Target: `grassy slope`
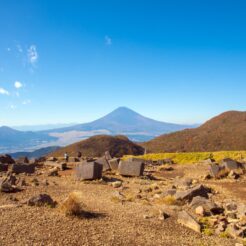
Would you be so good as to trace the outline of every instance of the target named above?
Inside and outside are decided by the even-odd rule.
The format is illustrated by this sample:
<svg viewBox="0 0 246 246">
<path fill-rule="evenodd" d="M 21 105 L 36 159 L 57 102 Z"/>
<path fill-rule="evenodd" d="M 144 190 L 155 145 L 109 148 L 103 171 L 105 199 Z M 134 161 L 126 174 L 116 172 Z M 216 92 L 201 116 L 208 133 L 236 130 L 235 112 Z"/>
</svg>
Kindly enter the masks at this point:
<svg viewBox="0 0 246 246">
<path fill-rule="evenodd" d="M 211 157 L 215 159 L 217 161 L 219 161 L 225 158 L 231 158 L 239 161 L 242 159 L 246 159 L 246 151 L 221 151 L 217 152 L 206 152 L 176 153 L 159 153 L 142 155 L 137 157 L 139 158 L 147 160 L 155 160 L 171 158 L 175 163 L 182 164 L 190 164 L 199 162 L 207 159 Z M 125 156 L 126 159 L 130 156 Z"/>
</svg>

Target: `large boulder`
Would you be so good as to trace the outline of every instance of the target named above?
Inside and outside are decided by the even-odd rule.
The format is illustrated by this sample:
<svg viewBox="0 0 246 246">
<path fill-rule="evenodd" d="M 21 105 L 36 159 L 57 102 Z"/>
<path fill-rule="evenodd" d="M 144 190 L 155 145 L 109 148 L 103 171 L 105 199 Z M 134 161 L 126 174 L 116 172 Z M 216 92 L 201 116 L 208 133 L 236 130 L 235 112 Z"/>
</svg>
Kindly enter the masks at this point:
<svg viewBox="0 0 246 246">
<path fill-rule="evenodd" d="M 227 159 L 223 159 L 220 164 L 221 166 L 225 168 L 225 169 L 229 171 L 234 170 L 236 170 L 240 168 L 240 164 L 236 161 L 229 158 L 225 158 Z"/>
<path fill-rule="evenodd" d="M 211 189 L 205 186 L 201 185 L 196 185 L 196 186 L 190 189 L 184 191 L 180 191 L 176 192 L 174 196 L 176 200 L 184 201 L 188 201 L 190 202 L 194 197 L 199 196 L 203 197 L 208 198 L 208 193 L 212 192 L 211 191 Z"/>
<path fill-rule="evenodd" d="M 0 162 L 4 164 L 14 164 L 15 162 L 15 161 L 11 156 L 6 154 L 7 155 L 0 155 Z"/>
<path fill-rule="evenodd" d="M 35 172 L 35 164 L 13 164 L 12 168 L 12 172 L 16 174 L 25 173 L 31 174 Z"/>
<path fill-rule="evenodd" d="M 120 175 L 125 176 L 142 176 L 144 171 L 144 163 L 141 161 L 128 161 L 130 160 L 125 161 L 121 160 L 123 161 L 120 161 L 118 169 Z"/>
<path fill-rule="evenodd" d="M 78 163 L 75 169 L 75 176 L 77 180 L 88 180 L 101 179 L 102 177 L 103 165 L 100 164 L 96 162 L 89 162 L 85 161 L 81 163 Z"/>
</svg>

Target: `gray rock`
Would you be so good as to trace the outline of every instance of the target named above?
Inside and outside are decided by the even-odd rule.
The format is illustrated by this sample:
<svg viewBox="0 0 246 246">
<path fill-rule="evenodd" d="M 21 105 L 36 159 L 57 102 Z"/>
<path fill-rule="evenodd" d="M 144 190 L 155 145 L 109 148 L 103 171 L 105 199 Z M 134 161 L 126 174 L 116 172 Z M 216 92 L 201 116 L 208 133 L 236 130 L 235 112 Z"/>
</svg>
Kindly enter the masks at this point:
<svg viewBox="0 0 246 246">
<path fill-rule="evenodd" d="M 0 172 L 7 172 L 8 170 L 8 164 L 6 164 L 0 163 Z"/>
<path fill-rule="evenodd" d="M 201 232 L 201 227 L 199 223 L 197 221 L 192 215 L 185 211 L 182 211 L 178 213 L 178 218 L 177 222 L 195 231 L 199 233 Z"/>
<path fill-rule="evenodd" d="M 112 158 L 109 151 L 106 151 L 105 153 L 105 157 L 107 161 L 111 160 Z"/>
<path fill-rule="evenodd" d="M 42 206 L 46 206 L 55 207 L 56 204 L 50 196 L 46 194 L 41 194 L 36 196 L 35 196 L 28 200 L 27 204 L 30 206 L 38 206 L 38 207 Z"/>
<path fill-rule="evenodd" d="M 26 173 L 31 174 L 35 172 L 35 164 L 13 164 L 12 168 L 12 172 L 18 174 L 22 173 Z"/>
<path fill-rule="evenodd" d="M 214 178 L 218 178 L 219 177 L 220 167 L 218 164 L 214 163 L 210 165 L 209 168 L 210 175 Z"/>
<path fill-rule="evenodd" d="M 0 162 L 4 164 L 14 164 L 15 162 L 15 161 L 10 155 L 4 154 L 6 155 L 0 155 Z"/>
<path fill-rule="evenodd" d="M 100 164 L 96 162 L 89 162 L 85 161 L 78 164 L 77 165 L 75 169 L 75 176 L 77 180 L 88 180 L 101 179 L 102 177 L 103 165 Z"/>
<path fill-rule="evenodd" d="M 108 162 L 111 169 L 112 170 L 117 171 L 118 169 L 120 159 L 118 158 L 114 158 L 108 161 Z"/>
<path fill-rule="evenodd" d="M 174 186 L 178 188 L 185 189 L 189 188 L 192 184 L 192 179 L 188 178 L 185 178 L 181 179 L 176 179 L 174 183 Z"/>
<path fill-rule="evenodd" d="M 142 176 L 144 171 L 144 163 L 141 161 L 120 161 L 118 169 L 120 175 L 127 176 Z"/>
<path fill-rule="evenodd" d="M 108 161 L 105 156 L 103 157 L 102 157 L 96 160 L 95 163 L 97 163 L 103 166 L 103 171 L 106 171 L 111 169 L 109 165 Z"/>
<path fill-rule="evenodd" d="M 227 159 L 223 159 L 220 164 L 220 165 L 229 171 L 239 169 L 240 167 L 240 166 L 238 162 L 233 160 L 229 158 L 225 158 Z"/>
<path fill-rule="evenodd" d="M 191 201 L 194 197 L 199 196 L 203 197 L 208 198 L 208 193 L 212 192 L 211 191 L 209 188 L 202 185 L 198 185 L 194 187 L 185 191 L 179 191 L 173 196 L 177 199 L 175 200 L 187 201 Z"/>
<path fill-rule="evenodd" d="M 0 178 L 0 191 L 3 192 L 7 193 L 16 192 L 18 190 L 15 186 L 17 180 L 16 177 L 10 174 L 10 175 Z"/>
<path fill-rule="evenodd" d="M 174 194 L 178 191 L 175 189 L 169 189 L 163 192 L 163 196 L 168 196 L 169 195 L 171 196 L 176 195 Z"/>
</svg>

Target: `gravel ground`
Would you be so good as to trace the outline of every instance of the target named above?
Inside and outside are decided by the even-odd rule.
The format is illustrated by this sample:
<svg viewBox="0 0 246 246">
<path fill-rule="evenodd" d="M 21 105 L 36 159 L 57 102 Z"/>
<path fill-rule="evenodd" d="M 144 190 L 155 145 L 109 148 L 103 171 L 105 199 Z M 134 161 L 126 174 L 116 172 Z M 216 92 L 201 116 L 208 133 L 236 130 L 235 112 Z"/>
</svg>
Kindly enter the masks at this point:
<svg viewBox="0 0 246 246">
<path fill-rule="evenodd" d="M 75 182 L 72 175 L 65 175 L 61 177 L 48 177 L 44 174 L 35 176 L 39 182 L 39 186 L 26 186 L 23 191 L 13 194 L 0 194 L 0 241 L 0 245 L 85 245 L 137 245 L 194 246 L 235 245 L 235 241 L 214 236 L 207 236 L 199 234 L 177 224 L 175 216 L 162 221 L 156 218 L 144 219 L 142 215 L 154 213 L 160 208 L 157 205 L 149 203 L 145 203 L 141 200 L 135 200 L 123 203 L 115 201 L 111 198 L 122 188 L 116 189 L 107 183 L 93 182 Z M 18 207 L 1 208 L 2 205 L 19 204 L 35 195 L 42 193 L 47 193 L 59 204 L 73 191 L 79 191 L 82 193 L 83 201 L 89 211 L 94 213 L 93 218 L 88 218 L 66 217 L 58 208 L 40 207 L 31 207 L 24 204 Z M 122 180 L 125 194 L 137 194 L 139 188 L 143 188 L 154 182 L 169 183 L 168 179 L 161 181 L 152 181 L 137 179 L 124 178 L 113 176 Z M 26 176 L 25 178 L 28 184 L 31 184 L 32 176 Z M 42 183 L 47 178 L 49 185 L 47 186 Z M 187 173 L 187 167 L 183 172 Z"/>
</svg>

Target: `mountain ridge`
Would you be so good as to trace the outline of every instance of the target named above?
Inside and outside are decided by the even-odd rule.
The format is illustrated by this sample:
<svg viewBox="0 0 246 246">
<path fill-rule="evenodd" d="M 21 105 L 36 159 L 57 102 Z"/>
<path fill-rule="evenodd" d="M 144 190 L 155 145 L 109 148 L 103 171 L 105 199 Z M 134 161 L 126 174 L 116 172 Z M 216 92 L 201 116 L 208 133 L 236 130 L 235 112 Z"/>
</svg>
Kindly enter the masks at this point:
<svg viewBox="0 0 246 246">
<path fill-rule="evenodd" d="M 199 127 L 192 129 L 187 129 L 180 131 L 168 134 L 164 134 L 140 145 L 144 146 L 147 150 L 147 152 L 184 152 L 211 151 L 234 150 L 246 150 L 246 111 L 228 111 L 212 118 Z"/>
</svg>

